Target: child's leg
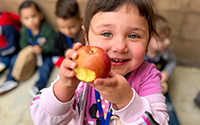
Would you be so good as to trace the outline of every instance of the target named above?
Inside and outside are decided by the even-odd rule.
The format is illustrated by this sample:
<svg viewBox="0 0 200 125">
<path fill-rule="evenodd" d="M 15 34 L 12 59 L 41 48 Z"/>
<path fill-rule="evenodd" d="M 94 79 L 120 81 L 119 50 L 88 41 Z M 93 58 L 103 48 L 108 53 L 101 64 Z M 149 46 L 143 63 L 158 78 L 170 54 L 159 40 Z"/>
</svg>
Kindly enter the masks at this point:
<svg viewBox="0 0 200 125">
<path fill-rule="evenodd" d="M 12 76 L 12 74 L 11 76 L 12 72 L 15 62 L 17 58 L 17 54 L 15 55 L 11 58 L 11 60 L 9 68 L 9 72 L 7 76 L 6 81 L 7 81 L 11 80 L 16 81 Z"/>
<path fill-rule="evenodd" d="M 180 124 L 175 111 L 170 99 L 168 92 L 165 94 L 166 100 L 166 102 L 168 114 L 170 119 L 168 123 L 170 124 L 168 125 L 179 125 Z"/>
<path fill-rule="evenodd" d="M 39 79 L 36 83 L 35 86 L 39 88 L 40 89 L 41 89 L 45 88 L 47 83 L 52 70 L 54 65 L 53 64 L 52 60 L 50 56 L 45 56 L 47 57 L 43 57 L 43 65 L 40 67 L 38 67 L 39 73 Z"/>
<path fill-rule="evenodd" d="M 18 86 L 18 82 L 13 78 L 11 74 L 13 69 L 13 67 L 17 57 L 17 55 L 14 55 L 11 60 L 9 68 L 10 68 L 9 74 L 7 76 L 6 80 L 0 87 L 0 95 L 8 92 L 12 90 Z"/>
<path fill-rule="evenodd" d="M 9 67 L 11 59 L 11 57 L 9 56 L 0 56 L 0 73 L 4 71 L 7 67 Z"/>
</svg>

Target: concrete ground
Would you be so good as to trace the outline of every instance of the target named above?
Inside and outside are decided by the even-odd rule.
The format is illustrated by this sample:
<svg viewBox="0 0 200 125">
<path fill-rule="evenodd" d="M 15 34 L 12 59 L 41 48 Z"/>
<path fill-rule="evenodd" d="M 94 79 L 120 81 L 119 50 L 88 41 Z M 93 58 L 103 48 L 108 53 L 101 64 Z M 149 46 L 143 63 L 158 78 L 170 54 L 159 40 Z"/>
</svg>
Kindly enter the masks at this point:
<svg viewBox="0 0 200 125">
<path fill-rule="evenodd" d="M 170 87 L 170 92 L 171 98 L 181 124 L 182 125 L 200 125 L 200 108 L 195 107 L 194 101 L 193 101 L 197 94 L 200 90 L 200 69 L 196 68 L 189 67 L 177 66 L 171 77 L 169 81 Z M 37 81 L 38 77 L 38 72 L 36 72 L 29 80 L 22 82 L 20 82 L 20 84 L 17 88 L 10 92 L 6 94 L 0 96 L 0 125 L 33 125 L 32 119 L 31 119 L 29 107 L 32 101 L 32 98 L 28 92 L 28 91 L 34 84 Z M 58 73 L 58 69 L 54 68 L 50 78 L 49 83 L 54 79 L 55 79 Z M 0 84 L 2 84 L 5 79 L 6 75 L 8 71 L 7 71 L 0 75 Z"/>
</svg>

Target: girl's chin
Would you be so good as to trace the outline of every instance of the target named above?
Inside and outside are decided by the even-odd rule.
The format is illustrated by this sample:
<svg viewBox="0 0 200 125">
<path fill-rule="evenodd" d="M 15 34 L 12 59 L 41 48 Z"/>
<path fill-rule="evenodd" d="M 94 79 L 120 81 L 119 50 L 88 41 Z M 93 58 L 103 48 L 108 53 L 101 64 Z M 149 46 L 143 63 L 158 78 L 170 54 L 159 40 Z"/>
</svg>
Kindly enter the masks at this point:
<svg viewBox="0 0 200 125">
<path fill-rule="evenodd" d="M 120 75 L 125 76 L 128 72 L 118 69 L 112 68 L 112 72 L 113 71 Z"/>
</svg>

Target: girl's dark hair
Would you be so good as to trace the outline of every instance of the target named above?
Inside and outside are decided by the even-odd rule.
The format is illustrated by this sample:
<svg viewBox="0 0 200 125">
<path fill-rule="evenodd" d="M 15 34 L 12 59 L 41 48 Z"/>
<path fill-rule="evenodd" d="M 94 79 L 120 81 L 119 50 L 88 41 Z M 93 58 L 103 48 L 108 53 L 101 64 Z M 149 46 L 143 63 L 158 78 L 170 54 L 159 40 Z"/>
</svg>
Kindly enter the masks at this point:
<svg viewBox="0 0 200 125">
<path fill-rule="evenodd" d="M 78 18 L 76 19 L 80 19 L 80 13 L 78 4 L 76 0 L 58 0 L 57 4 L 56 5 L 56 13 L 55 11 L 56 16 L 61 18 L 66 19 L 73 17 Z"/>
<path fill-rule="evenodd" d="M 32 1 L 26 1 L 22 3 L 19 8 L 19 15 L 21 10 L 21 9 L 30 7 L 34 7 L 38 12 L 42 12 L 41 11 L 36 3 Z"/>
<path fill-rule="evenodd" d="M 138 9 L 141 16 L 145 17 L 148 23 L 149 31 L 149 37 L 150 37 L 152 33 L 152 35 L 157 35 L 154 18 L 154 12 L 151 0 L 89 0 L 86 7 L 85 12 L 84 21 L 83 19 L 83 24 L 85 28 L 85 32 L 87 37 L 90 25 L 91 20 L 94 15 L 99 12 L 108 12 L 117 11 L 118 8 L 124 4 L 128 5 L 127 6 L 127 7 L 131 7 L 134 4 Z M 150 40 L 150 38 L 148 39 Z"/>
</svg>

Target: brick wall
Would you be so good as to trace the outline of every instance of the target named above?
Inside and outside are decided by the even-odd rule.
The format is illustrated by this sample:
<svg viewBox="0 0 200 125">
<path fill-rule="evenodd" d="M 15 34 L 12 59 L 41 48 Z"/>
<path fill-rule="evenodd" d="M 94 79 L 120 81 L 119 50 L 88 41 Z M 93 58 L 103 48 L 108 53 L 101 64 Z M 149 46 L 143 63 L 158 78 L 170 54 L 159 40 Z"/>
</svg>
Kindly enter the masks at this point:
<svg viewBox="0 0 200 125">
<path fill-rule="evenodd" d="M 154 0 L 156 9 L 156 11 L 165 17 L 169 22 L 172 29 L 171 40 L 171 47 L 175 54 L 177 58 L 179 66 L 180 65 L 184 65 L 191 66 L 200 67 L 200 13 L 200 0 Z M 57 31 L 57 27 L 54 12 L 55 14 L 55 5 L 57 1 L 58 0 L 34 0 L 40 7 L 44 13 L 46 19 L 49 24 Z M 0 10 L 11 12 L 18 13 L 18 8 L 21 3 L 26 0 L 0 0 Z M 77 0 L 79 4 L 81 12 L 82 16 L 83 15 L 87 0 Z"/>
<path fill-rule="evenodd" d="M 184 65 L 191 66 L 200 67 L 200 8 L 200 0 L 154 0 L 156 9 L 156 11 L 165 17 L 169 22 L 172 29 L 171 40 L 171 48 L 174 52 L 177 58 L 179 66 L 180 65 Z"/>
</svg>

